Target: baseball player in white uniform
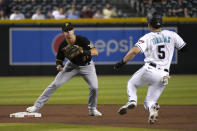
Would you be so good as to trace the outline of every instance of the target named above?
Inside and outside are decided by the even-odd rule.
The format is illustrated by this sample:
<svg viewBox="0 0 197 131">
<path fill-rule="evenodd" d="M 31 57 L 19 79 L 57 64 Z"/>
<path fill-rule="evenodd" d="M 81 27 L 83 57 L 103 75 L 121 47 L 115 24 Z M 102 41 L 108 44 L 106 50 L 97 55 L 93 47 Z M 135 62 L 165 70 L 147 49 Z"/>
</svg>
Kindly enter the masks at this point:
<svg viewBox="0 0 197 131">
<path fill-rule="evenodd" d="M 135 72 L 128 82 L 127 85 L 128 103 L 120 108 L 118 112 L 122 115 L 127 113 L 127 109 L 131 109 L 137 106 L 137 94 L 136 94 L 138 86 L 148 85 L 147 95 L 144 101 L 144 105 L 145 109 L 149 110 L 149 115 L 148 122 L 153 125 L 157 120 L 158 116 L 158 112 L 160 107 L 157 101 L 164 89 L 168 83 L 169 75 L 169 70 L 173 55 L 174 49 L 175 48 L 179 50 L 186 45 L 181 37 L 177 33 L 170 31 L 161 29 L 162 21 L 162 16 L 157 13 L 153 13 L 152 15 L 148 16 L 147 20 L 149 29 L 150 29 L 150 33 L 145 34 L 144 36 L 140 38 L 133 48 L 131 48 L 129 52 L 125 55 L 123 59 L 114 66 L 114 69 L 118 70 L 120 68 L 128 61 L 134 58 L 139 52 L 144 53 L 145 57 L 144 62 L 145 62 L 144 66 L 140 68 L 137 72 Z"/>
</svg>

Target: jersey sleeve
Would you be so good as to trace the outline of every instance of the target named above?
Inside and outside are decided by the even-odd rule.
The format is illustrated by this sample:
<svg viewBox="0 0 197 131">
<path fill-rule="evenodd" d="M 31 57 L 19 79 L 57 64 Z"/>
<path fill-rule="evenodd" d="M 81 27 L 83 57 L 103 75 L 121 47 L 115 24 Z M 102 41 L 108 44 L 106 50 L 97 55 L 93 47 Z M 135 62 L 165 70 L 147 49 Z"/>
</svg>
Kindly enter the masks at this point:
<svg viewBox="0 0 197 131">
<path fill-rule="evenodd" d="M 141 37 L 135 45 L 136 46 L 140 48 L 141 53 L 142 53 L 146 50 L 147 46 L 147 44 L 145 40 L 145 37 Z"/>
<path fill-rule="evenodd" d="M 64 49 L 65 46 L 64 41 L 60 44 L 56 57 L 56 65 L 62 65 L 63 67 L 63 64 L 65 57 L 63 52 L 61 51 L 63 47 Z"/>
<path fill-rule="evenodd" d="M 185 46 L 186 44 L 180 36 L 176 33 L 174 33 L 174 40 L 175 48 L 177 48 L 179 50 Z"/>
<path fill-rule="evenodd" d="M 85 37 L 82 37 L 81 35 L 81 42 L 80 43 L 83 48 L 87 50 L 91 50 L 89 49 L 94 48 L 93 44 Z"/>
</svg>

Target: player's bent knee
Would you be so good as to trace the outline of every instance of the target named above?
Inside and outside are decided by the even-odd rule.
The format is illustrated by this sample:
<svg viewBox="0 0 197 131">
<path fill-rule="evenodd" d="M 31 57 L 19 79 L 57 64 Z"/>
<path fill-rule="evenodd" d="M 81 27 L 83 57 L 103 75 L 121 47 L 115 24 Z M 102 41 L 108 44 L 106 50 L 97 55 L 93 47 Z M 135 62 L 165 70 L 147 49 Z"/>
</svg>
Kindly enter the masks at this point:
<svg viewBox="0 0 197 131">
<path fill-rule="evenodd" d="M 97 86 L 95 87 L 90 87 L 91 92 L 97 92 L 98 91 L 98 87 Z"/>
<path fill-rule="evenodd" d="M 89 87 L 91 89 L 98 89 L 98 85 L 96 84 L 90 84 Z"/>
<path fill-rule="evenodd" d="M 136 86 L 130 79 L 127 84 L 128 87 L 133 88 L 137 88 L 137 84 Z"/>
<path fill-rule="evenodd" d="M 53 83 L 48 86 L 50 88 L 55 88 L 55 89 L 59 87 L 60 85 L 61 84 Z"/>
</svg>

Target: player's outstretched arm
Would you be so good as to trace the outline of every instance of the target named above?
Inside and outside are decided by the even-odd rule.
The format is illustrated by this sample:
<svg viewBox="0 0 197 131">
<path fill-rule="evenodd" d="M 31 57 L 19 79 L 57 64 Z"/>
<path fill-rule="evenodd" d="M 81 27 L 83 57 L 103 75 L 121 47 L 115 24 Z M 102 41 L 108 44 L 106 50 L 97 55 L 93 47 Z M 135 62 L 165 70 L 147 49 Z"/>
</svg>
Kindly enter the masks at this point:
<svg viewBox="0 0 197 131">
<path fill-rule="evenodd" d="M 115 70 L 119 70 L 122 66 L 126 64 L 126 62 L 132 59 L 140 52 L 140 48 L 136 46 L 134 46 L 134 47 L 130 49 L 130 51 L 126 54 L 122 60 L 115 64 L 114 68 Z"/>
<path fill-rule="evenodd" d="M 134 47 L 130 49 L 128 53 L 124 56 L 123 61 L 124 62 L 126 63 L 127 61 L 131 60 L 140 52 L 140 48 L 136 46 L 134 46 Z"/>
</svg>

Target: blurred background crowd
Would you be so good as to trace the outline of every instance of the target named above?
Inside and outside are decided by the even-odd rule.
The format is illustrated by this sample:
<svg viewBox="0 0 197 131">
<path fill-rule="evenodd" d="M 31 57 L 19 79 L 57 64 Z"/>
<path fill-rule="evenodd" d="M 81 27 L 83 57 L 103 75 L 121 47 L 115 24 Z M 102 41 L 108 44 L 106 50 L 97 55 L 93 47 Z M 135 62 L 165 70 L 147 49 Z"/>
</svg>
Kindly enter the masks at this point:
<svg viewBox="0 0 197 131">
<path fill-rule="evenodd" d="M 163 14 L 163 16 L 170 17 L 197 17 L 197 0 L 0 0 L 0 20 L 8 19 L 12 20 L 19 19 L 67 19 L 90 18 L 104 18 L 106 19 L 111 18 L 134 17 L 146 17 L 148 12 L 153 11 L 157 11 Z"/>
</svg>

